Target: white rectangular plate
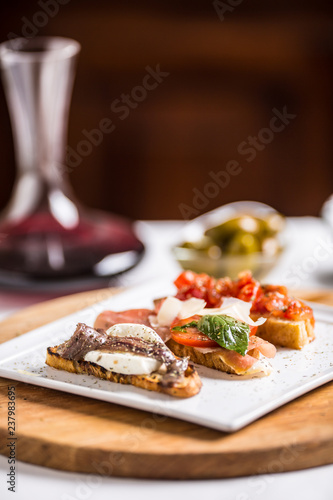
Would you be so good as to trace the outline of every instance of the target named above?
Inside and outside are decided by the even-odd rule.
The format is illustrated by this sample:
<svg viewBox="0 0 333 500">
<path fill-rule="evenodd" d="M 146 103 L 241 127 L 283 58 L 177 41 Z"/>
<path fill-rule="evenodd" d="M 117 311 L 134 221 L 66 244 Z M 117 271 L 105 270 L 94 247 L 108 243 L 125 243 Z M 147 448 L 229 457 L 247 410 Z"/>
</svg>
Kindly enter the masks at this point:
<svg viewBox="0 0 333 500">
<path fill-rule="evenodd" d="M 92 376 L 72 374 L 49 367 L 45 363 L 46 350 L 48 346 L 54 346 L 68 339 L 73 333 L 78 322 L 83 322 L 92 326 L 97 315 L 105 309 L 122 310 L 142 307 L 151 308 L 153 299 L 175 293 L 170 283 L 153 282 L 129 290 L 25 334 L 0 346 L 0 376 L 75 394 L 170 416 L 227 432 L 236 431 L 267 413 L 303 394 L 333 379 L 333 308 L 314 305 L 316 321 L 316 340 L 301 351 L 279 348 L 276 356 L 271 362 L 275 371 L 271 376 L 260 378 L 244 378 L 223 373 L 203 367 L 197 367 L 203 386 L 199 394 L 189 399 L 179 399 L 133 387 L 100 380 Z"/>
</svg>

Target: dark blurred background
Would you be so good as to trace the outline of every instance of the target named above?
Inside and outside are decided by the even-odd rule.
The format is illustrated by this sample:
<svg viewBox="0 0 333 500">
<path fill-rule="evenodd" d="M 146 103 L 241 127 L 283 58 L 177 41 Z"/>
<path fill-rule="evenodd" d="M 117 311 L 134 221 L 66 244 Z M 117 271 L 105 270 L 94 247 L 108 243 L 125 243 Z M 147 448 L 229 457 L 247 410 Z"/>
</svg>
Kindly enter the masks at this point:
<svg viewBox="0 0 333 500">
<path fill-rule="evenodd" d="M 61 35 L 77 39 L 82 45 L 70 114 L 68 145 L 71 151 L 78 153 L 80 141 L 87 140 L 85 134 L 98 127 L 104 117 L 112 120 L 116 130 L 103 135 L 103 140 L 80 155 L 70 157 L 70 180 L 79 199 L 87 205 L 142 219 L 184 218 L 184 203 L 194 215 L 231 201 L 250 199 L 266 202 L 287 215 L 318 214 L 323 202 L 333 190 L 333 112 L 332 99 L 333 77 L 333 5 L 331 1 L 285 0 L 229 0 L 218 2 L 190 0 L 146 1 L 33 0 L 1 3 L 0 41 L 16 36 Z M 0 209 L 6 205 L 14 179 L 15 166 L 10 123 L 2 86 L 0 96 L 0 138 L 1 142 Z M 241 174 L 232 177 L 228 185 L 198 204 L 193 188 L 202 193 L 211 179 L 209 173 L 225 170 L 229 160 L 236 160 L 242 168 Z M 141 86 L 148 69 L 158 66 L 169 75 L 146 95 L 134 87 Z M 274 108 L 297 116 L 279 132 L 261 131 L 269 126 Z M 126 111 L 119 111 L 121 95 L 133 93 Z M 246 153 L 250 136 L 258 138 L 253 153 Z M 112 103 L 118 110 L 111 110 Z"/>
</svg>

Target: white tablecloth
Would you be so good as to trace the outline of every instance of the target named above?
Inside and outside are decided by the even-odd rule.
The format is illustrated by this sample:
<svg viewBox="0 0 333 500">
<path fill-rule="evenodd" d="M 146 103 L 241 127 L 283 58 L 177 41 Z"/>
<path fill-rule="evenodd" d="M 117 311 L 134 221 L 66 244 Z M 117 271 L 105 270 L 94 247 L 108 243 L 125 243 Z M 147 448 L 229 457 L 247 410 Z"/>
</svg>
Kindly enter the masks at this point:
<svg viewBox="0 0 333 500">
<path fill-rule="evenodd" d="M 304 500 L 333 500 L 333 488 L 332 483 L 333 465 L 295 472 L 264 475 L 232 479 L 197 481 L 162 481 L 109 478 L 83 474 L 66 473 L 17 462 L 16 494 L 7 490 L 6 475 L 10 470 L 6 457 L 0 455 L 0 499 L 37 500 L 46 498 L 50 500 L 83 500 L 109 498 L 144 500 L 152 498 L 162 500 L 172 498 L 190 498 L 194 500 L 208 497 L 212 500 L 250 500 L 254 499 L 275 500 L 300 498 Z M 311 217 L 289 218 L 285 234 L 286 250 L 274 269 L 266 278 L 267 282 L 283 284 L 295 288 L 333 288 L 333 236 L 321 220 Z M 158 222 L 137 222 L 138 233 L 146 244 L 147 249 L 144 259 L 136 268 L 119 279 L 117 285 L 131 286 L 156 277 L 173 279 L 180 270 L 169 251 L 172 244 L 181 240 L 185 222 L 176 221 Z M 0 292 L 0 319 L 24 307 L 52 298 L 55 294 L 36 293 L 32 291 L 28 294 L 12 292 Z M 1 408 L 1 418 L 7 418 L 6 409 Z"/>
</svg>

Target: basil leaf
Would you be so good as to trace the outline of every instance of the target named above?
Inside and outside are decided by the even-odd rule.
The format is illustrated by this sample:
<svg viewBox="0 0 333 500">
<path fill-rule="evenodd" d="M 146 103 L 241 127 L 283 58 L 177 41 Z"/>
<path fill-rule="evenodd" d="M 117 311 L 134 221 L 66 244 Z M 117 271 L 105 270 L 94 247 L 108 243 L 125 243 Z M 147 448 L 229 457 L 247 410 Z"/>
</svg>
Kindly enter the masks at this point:
<svg viewBox="0 0 333 500">
<path fill-rule="evenodd" d="M 205 334 L 210 338 L 226 349 L 233 350 L 244 356 L 247 350 L 249 339 L 249 335 L 250 329 L 248 325 L 235 319 L 225 315 L 205 315 L 198 321 L 197 326 L 198 330 Z"/>
<path fill-rule="evenodd" d="M 172 330 L 176 331 L 185 332 L 186 334 L 186 329 L 190 327 L 197 327 L 197 324 L 199 324 L 195 321 L 193 321 L 189 323 L 181 326 L 177 326 L 172 328 Z"/>
</svg>

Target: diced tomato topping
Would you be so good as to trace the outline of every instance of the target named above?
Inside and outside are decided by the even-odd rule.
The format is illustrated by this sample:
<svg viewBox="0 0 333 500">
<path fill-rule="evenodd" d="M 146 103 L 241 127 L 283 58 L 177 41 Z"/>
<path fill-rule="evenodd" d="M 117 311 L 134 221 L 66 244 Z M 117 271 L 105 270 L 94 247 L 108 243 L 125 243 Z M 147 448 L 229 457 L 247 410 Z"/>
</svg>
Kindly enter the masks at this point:
<svg viewBox="0 0 333 500">
<path fill-rule="evenodd" d="M 178 290 L 176 297 L 183 300 L 193 297 L 204 299 L 207 303 L 207 307 L 220 307 L 224 297 L 235 297 L 247 302 L 252 302 L 251 313 L 270 314 L 280 317 L 297 321 L 298 320 L 309 319 L 314 326 L 313 310 L 301 301 L 288 296 L 287 288 L 283 286 L 267 285 L 261 285 L 258 281 L 254 279 L 250 271 L 246 271 L 239 274 L 238 279 L 233 281 L 229 278 L 225 278 L 215 279 L 206 274 L 197 274 L 191 271 L 185 271 L 176 279 L 175 284 Z"/>
<path fill-rule="evenodd" d="M 250 283 L 243 286 L 240 290 L 237 295 L 237 298 L 246 302 L 249 302 L 254 301 L 257 295 L 259 288 L 259 284 L 257 283 Z"/>
<path fill-rule="evenodd" d="M 177 288 L 180 289 L 184 287 L 188 286 L 195 282 L 197 280 L 198 282 L 198 275 L 195 273 L 191 271 L 183 271 L 178 277 L 175 281 L 174 283 Z"/>
</svg>

